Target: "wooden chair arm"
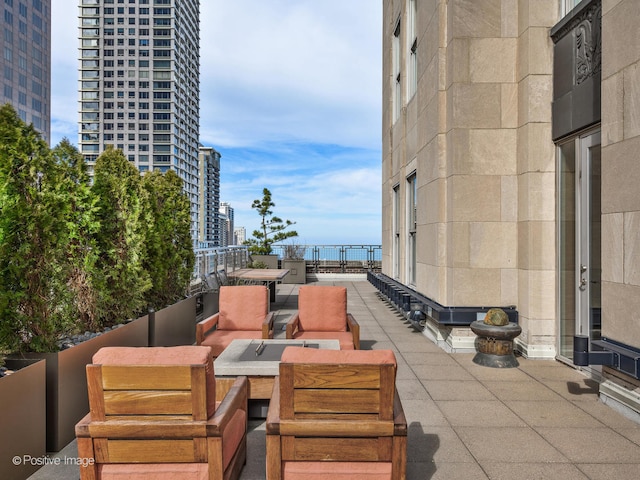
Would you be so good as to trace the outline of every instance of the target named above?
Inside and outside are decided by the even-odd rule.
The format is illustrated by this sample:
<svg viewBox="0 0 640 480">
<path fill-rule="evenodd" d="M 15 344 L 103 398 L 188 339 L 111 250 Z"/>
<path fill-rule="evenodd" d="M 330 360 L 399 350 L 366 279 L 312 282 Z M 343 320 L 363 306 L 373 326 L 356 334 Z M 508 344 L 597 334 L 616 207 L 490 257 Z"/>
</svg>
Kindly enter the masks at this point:
<svg viewBox="0 0 640 480">
<path fill-rule="evenodd" d="M 396 390 L 394 397 L 394 435 L 407 436 L 407 423 L 406 418 L 400 398 L 398 393 Z"/>
<path fill-rule="evenodd" d="M 262 339 L 269 339 L 273 338 L 274 332 L 274 324 L 275 312 L 269 312 L 266 317 L 262 325 Z"/>
<path fill-rule="evenodd" d="M 358 323 L 353 316 L 349 313 L 347 313 L 347 328 L 352 334 L 353 341 L 355 350 L 360 350 L 360 327 Z"/>
<path fill-rule="evenodd" d="M 89 425 L 91 422 L 91 413 L 86 414 L 75 426 L 75 433 L 77 437 L 90 437 L 89 429 Z"/>
<path fill-rule="evenodd" d="M 219 319 L 219 313 L 217 313 L 201 321 L 196 324 L 196 344 L 201 345 L 205 338 L 207 333 L 215 327 L 216 327 Z"/>
<path fill-rule="evenodd" d="M 236 379 L 233 385 L 224 398 L 216 410 L 214 414 L 207 422 L 207 436 L 222 436 L 223 432 L 237 410 L 242 410 L 246 413 L 248 409 L 248 380 L 246 376 L 241 376 Z"/>
<path fill-rule="evenodd" d="M 266 421 L 266 433 L 270 435 L 279 435 L 280 431 L 280 397 L 279 376 L 275 376 L 272 394 L 270 401 Z"/>
<path fill-rule="evenodd" d="M 286 338 L 288 339 L 292 339 L 294 334 L 295 334 L 299 327 L 299 313 L 295 313 L 287 323 L 286 326 Z"/>
</svg>

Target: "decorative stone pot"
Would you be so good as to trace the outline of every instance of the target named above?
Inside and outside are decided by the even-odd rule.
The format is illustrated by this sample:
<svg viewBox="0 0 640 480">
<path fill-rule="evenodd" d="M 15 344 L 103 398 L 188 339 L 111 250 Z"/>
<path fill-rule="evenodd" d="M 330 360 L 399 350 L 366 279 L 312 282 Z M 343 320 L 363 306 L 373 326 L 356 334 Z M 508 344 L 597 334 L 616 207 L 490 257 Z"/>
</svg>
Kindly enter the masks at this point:
<svg viewBox="0 0 640 480">
<path fill-rule="evenodd" d="M 511 322 L 504 325 L 495 325 L 489 324 L 484 321 L 479 320 L 470 324 L 470 328 L 478 337 L 475 341 L 477 352 L 472 362 L 477 364 L 494 368 L 513 368 L 519 365 L 514 354 L 514 344 L 513 340 L 521 333 L 522 329 L 518 324 Z"/>
</svg>

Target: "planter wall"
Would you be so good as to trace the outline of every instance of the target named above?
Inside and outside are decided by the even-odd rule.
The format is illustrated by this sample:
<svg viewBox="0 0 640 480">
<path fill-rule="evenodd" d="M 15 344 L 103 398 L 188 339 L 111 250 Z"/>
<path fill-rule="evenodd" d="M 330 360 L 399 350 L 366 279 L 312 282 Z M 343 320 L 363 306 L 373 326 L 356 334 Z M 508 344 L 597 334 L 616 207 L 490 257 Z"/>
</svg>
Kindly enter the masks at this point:
<svg viewBox="0 0 640 480">
<path fill-rule="evenodd" d="M 306 262 L 304 259 L 300 260 L 288 259 L 282 259 L 282 269 L 289 269 L 289 274 L 283 278 L 283 284 L 306 284 Z"/>
<path fill-rule="evenodd" d="M 202 301 L 203 305 L 202 312 L 200 315 L 200 319 L 204 319 L 208 318 L 213 315 L 219 311 L 219 292 L 207 292 L 202 295 Z"/>
<path fill-rule="evenodd" d="M 50 452 L 58 452 L 75 438 L 74 425 L 89 412 L 86 376 L 86 365 L 91 363 L 93 355 L 101 348 L 107 346 L 148 346 L 149 324 L 147 315 L 129 323 L 70 348 L 59 352 L 42 354 L 34 353 L 23 354 L 27 358 L 46 358 L 46 397 L 47 401 L 46 416 L 47 429 L 46 438 L 46 449 Z"/>
<path fill-rule="evenodd" d="M 29 365 L 8 376 L 0 378 L 0 415 L 2 416 L 0 432 L 0 477 L 4 480 L 22 480 L 27 478 L 41 467 L 24 461 L 26 456 L 42 459 L 46 453 L 46 368 L 44 360 L 35 360 Z M 21 459 L 16 466 L 13 461 L 14 457 Z"/>
<path fill-rule="evenodd" d="M 278 259 L 279 259 L 278 255 L 267 255 L 251 254 L 251 263 L 261 262 L 267 265 L 267 268 L 272 269 L 278 269 Z"/>
<path fill-rule="evenodd" d="M 167 346 L 190 345 L 195 344 L 195 334 L 197 313 L 196 296 L 192 296 L 173 305 L 160 310 L 150 315 L 149 324 L 149 346 Z"/>
</svg>

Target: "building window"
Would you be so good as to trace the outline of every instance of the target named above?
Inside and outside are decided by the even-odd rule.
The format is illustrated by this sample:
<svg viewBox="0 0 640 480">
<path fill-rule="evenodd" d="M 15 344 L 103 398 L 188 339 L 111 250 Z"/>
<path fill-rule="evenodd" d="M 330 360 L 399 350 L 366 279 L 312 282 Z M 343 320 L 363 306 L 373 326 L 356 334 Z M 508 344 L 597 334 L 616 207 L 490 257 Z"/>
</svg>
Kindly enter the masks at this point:
<svg viewBox="0 0 640 480">
<path fill-rule="evenodd" d="M 392 237 L 393 235 L 392 244 L 393 277 L 398 280 L 400 272 L 400 265 L 399 261 L 400 255 L 400 186 L 396 185 L 393 189 L 392 208 Z"/>
<path fill-rule="evenodd" d="M 570 11 L 574 8 L 579 4 L 581 0 L 561 0 L 561 16 L 563 17 L 570 13 Z"/>
<path fill-rule="evenodd" d="M 408 99 L 411 99 L 415 94 L 417 90 L 417 80 L 418 76 L 417 67 L 417 45 L 416 20 L 416 0 L 408 0 L 407 17 L 408 15 L 408 29 L 407 33 L 409 57 L 408 58 L 408 66 L 407 87 Z"/>
<path fill-rule="evenodd" d="M 407 256 L 407 281 L 409 285 L 416 285 L 417 251 L 417 176 L 415 172 L 407 178 L 407 229 L 408 233 Z"/>
<path fill-rule="evenodd" d="M 393 80 L 394 84 L 393 109 L 393 122 L 397 121 L 400 117 L 402 106 L 401 66 L 401 55 L 400 40 L 401 26 L 400 19 L 398 19 L 394 32 L 393 45 Z"/>
</svg>

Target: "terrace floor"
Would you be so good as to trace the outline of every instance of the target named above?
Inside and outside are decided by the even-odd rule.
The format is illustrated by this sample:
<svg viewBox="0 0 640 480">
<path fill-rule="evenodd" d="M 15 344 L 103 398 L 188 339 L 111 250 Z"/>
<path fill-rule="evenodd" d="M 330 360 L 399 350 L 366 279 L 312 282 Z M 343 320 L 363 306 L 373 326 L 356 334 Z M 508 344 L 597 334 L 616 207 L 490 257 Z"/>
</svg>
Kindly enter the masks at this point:
<svg viewBox="0 0 640 480">
<path fill-rule="evenodd" d="M 529 360 L 519 357 L 519 368 L 497 369 L 480 366 L 472 362 L 473 354 L 446 353 L 417 331 L 378 296 L 376 289 L 365 280 L 346 279 L 317 282 L 348 287 L 348 309 L 360 323 L 362 349 L 392 349 L 396 354 L 398 363 L 397 386 L 409 425 L 407 475 L 408 480 L 443 479 L 563 479 L 636 479 L 640 470 L 640 425 L 598 401 L 598 384 L 572 368 L 555 361 Z M 250 420 L 248 440 L 248 456 L 241 480 L 261 480 L 265 478 L 265 421 Z M 277 301 L 271 308 L 277 312 L 276 322 L 283 325 L 297 307 L 297 285 L 278 285 Z M 30 480 L 78 479 L 77 467 L 52 466 L 42 467 Z M 68 458 L 77 456 L 75 441 L 56 455 Z M 281 329 L 276 337 L 285 336 Z"/>
</svg>

